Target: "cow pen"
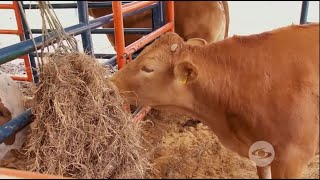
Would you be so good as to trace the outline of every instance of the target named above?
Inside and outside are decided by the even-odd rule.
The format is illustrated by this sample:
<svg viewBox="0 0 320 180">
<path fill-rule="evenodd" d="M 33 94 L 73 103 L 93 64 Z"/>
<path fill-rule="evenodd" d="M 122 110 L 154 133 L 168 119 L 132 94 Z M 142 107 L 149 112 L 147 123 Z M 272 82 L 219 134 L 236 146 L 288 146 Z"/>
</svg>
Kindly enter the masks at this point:
<svg viewBox="0 0 320 180">
<path fill-rule="evenodd" d="M 77 8 L 78 6 L 79 19 L 80 24 L 65 28 L 66 33 L 69 35 L 81 35 L 83 43 L 83 48 L 89 54 L 93 54 L 92 43 L 91 34 L 106 33 L 115 33 L 116 37 L 116 44 L 117 54 L 94 54 L 98 58 L 110 58 L 105 64 L 118 65 L 118 69 L 124 66 L 127 58 L 153 40 L 165 32 L 173 30 L 173 2 L 168 2 L 167 10 L 168 14 L 168 19 L 167 23 L 164 23 L 164 2 L 149 1 L 137 2 L 130 2 L 126 1 L 122 3 L 118 1 L 103 3 L 89 3 L 86 1 L 77 1 L 77 4 L 53 4 L 53 8 Z M 27 64 L 25 69 L 35 69 L 35 48 L 26 28 L 25 19 L 21 18 L 25 33 L 25 38 L 28 40 L 0 49 L 0 65 L 20 57 L 26 54 L 29 54 L 31 65 Z M 141 28 L 130 28 L 124 29 L 122 21 L 126 17 L 136 13 L 142 12 L 149 9 L 153 10 L 153 29 Z M 93 7 L 97 7 L 101 8 L 106 7 L 111 7 L 112 4 L 114 13 L 89 21 L 88 20 L 88 8 Z M 124 45 L 124 33 L 134 33 L 147 34 L 146 36 L 134 43 L 126 47 Z M 13 126 L 16 128 L 9 131 L 4 131 L 6 125 L 3 125 L 1 131 L 1 135 L 4 139 L 19 128 L 25 127 L 21 125 Z M 29 109 L 19 117 L 20 121 L 26 121 L 30 120 L 29 116 L 31 115 L 31 109 Z M 143 118 L 140 113 L 144 114 L 151 108 L 145 107 L 137 109 L 141 111 L 135 112 L 136 117 L 139 119 Z M 107 23 L 112 22 L 113 20 L 116 28 L 108 28 L 96 30 L 93 30 L 102 26 Z M 41 36 L 34 39 L 35 42 L 38 48 L 42 45 Z M 33 82 L 38 83 L 37 71 L 33 70 Z M 37 29 L 31 29 L 31 33 L 41 33 L 41 30 Z M 30 6 L 32 8 L 38 8 L 35 5 L 31 6 L 28 4 L 23 4 L 24 9 Z M 18 8 L 17 2 L 15 1 L 15 8 Z M 25 126 L 31 122 L 28 122 L 24 124 Z M 31 81 L 30 77 L 27 81 Z M 53 39 L 55 37 L 49 37 Z"/>
<path fill-rule="evenodd" d="M 136 57 L 140 50 L 164 33 L 170 31 L 174 31 L 174 1 L 105 1 L 99 2 L 77 1 L 77 3 L 52 4 L 53 8 L 60 9 L 72 8 L 77 10 L 79 18 L 79 24 L 64 28 L 65 32 L 69 35 L 78 36 L 80 34 L 84 52 L 97 58 L 108 59 L 103 63 L 120 69 Z M 42 44 L 42 36 L 34 38 L 34 43 L 29 33 L 26 21 L 22 13 L 30 9 L 37 9 L 38 7 L 34 4 L 26 4 L 25 1 L 13 1 L 13 5 L 4 5 L 0 4 L 0 9 L 14 9 L 18 30 L 0 30 L 0 34 L 15 34 L 19 35 L 21 42 L 16 44 L 5 47 L 0 49 L 0 65 L 22 57 L 25 63 L 26 77 L 11 76 L 13 80 L 22 81 L 38 84 L 39 80 L 36 61 L 36 48 L 48 44 Z M 0 144 L 4 142 L 8 137 L 31 123 L 32 109 L 28 109 L 23 113 L 4 124 L 0 128 Z M 115 44 L 116 54 L 99 54 L 95 53 L 93 46 L 92 34 L 114 34 L 116 38 Z M 143 12 L 152 9 L 152 28 L 124 28 L 123 21 L 126 17 Z M 103 8 L 105 7 L 112 7 L 113 13 L 97 18 L 89 21 L 88 8 Z M 151 111 L 151 107 L 138 107 L 133 114 L 135 122 L 141 120 Z M 309 1 L 302 1 L 300 16 L 300 24 L 304 24 L 308 23 L 307 17 L 308 13 Z M 124 34 L 144 34 L 143 38 L 125 47 L 125 39 Z M 114 28 L 110 28 L 96 29 L 108 23 L 114 23 Z M 41 29 L 31 29 L 32 34 L 41 34 Z M 56 38 L 51 36 L 50 39 L 53 40 Z M 200 129 L 206 129 L 204 126 Z M 4 176 L 7 173 L 3 171 Z"/>
</svg>

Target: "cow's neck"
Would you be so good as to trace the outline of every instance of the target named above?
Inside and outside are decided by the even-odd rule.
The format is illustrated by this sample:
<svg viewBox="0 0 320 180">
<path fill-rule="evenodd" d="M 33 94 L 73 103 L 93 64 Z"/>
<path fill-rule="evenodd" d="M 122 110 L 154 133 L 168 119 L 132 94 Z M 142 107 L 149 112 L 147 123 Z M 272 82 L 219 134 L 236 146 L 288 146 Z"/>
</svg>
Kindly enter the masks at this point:
<svg viewBox="0 0 320 180">
<path fill-rule="evenodd" d="M 199 80 L 192 86 L 192 90 L 194 98 L 193 111 L 195 117 L 203 121 L 212 129 L 221 141 L 227 140 L 224 144 L 232 149 L 237 148 L 236 146 L 252 143 L 247 134 L 243 134 L 241 128 L 245 131 L 244 129 L 250 129 L 250 127 L 240 127 L 248 124 L 245 115 L 246 114 L 244 106 L 243 98 L 240 98 L 238 90 L 246 87 L 240 83 L 243 76 L 246 70 L 241 63 L 243 60 L 236 59 L 231 58 L 229 53 L 225 53 L 222 48 L 210 47 L 205 47 L 193 54 L 192 62 L 197 66 L 200 72 L 199 75 Z M 240 154 L 247 153 L 244 149 Z"/>
</svg>

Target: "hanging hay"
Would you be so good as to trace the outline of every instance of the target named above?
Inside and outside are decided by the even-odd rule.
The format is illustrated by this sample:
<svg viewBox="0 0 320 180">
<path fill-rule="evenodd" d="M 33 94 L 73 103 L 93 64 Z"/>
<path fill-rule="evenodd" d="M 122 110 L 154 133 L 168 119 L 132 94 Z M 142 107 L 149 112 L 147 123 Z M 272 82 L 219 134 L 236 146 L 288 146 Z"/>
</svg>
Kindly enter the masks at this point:
<svg viewBox="0 0 320 180">
<path fill-rule="evenodd" d="M 45 64 L 41 78 L 41 83 L 36 91 L 34 95 L 33 112 L 35 119 L 31 126 L 31 130 L 23 149 L 24 153 L 19 158 L 19 165 L 18 169 L 22 169 L 37 172 L 76 178 L 144 178 L 146 170 L 149 167 L 146 156 L 140 154 L 147 154 L 141 147 L 140 125 L 132 122 L 131 115 L 124 110 L 124 105 L 123 101 L 105 76 L 109 72 L 103 68 L 93 59 L 85 54 L 77 53 L 72 53 L 62 56 L 56 55 L 49 58 L 49 63 Z"/>
</svg>

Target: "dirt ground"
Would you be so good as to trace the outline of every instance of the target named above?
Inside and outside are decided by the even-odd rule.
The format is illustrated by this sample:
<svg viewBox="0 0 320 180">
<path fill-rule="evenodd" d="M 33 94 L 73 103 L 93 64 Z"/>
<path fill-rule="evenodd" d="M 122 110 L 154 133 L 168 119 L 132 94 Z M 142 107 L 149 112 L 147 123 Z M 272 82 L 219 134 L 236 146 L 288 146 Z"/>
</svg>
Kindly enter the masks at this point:
<svg viewBox="0 0 320 180">
<path fill-rule="evenodd" d="M 258 178 L 255 167 L 250 160 L 241 157 L 223 147 L 215 135 L 206 125 L 194 121 L 187 117 L 170 113 L 153 110 L 145 117 L 143 129 L 143 136 L 150 144 L 144 144 L 152 156 L 151 162 L 155 171 L 149 172 L 149 178 L 219 178 L 223 179 L 230 178 L 243 178 L 245 179 Z M 304 171 L 303 178 L 311 179 L 315 178 L 319 179 L 319 155 L 314 157 L 312 161 Z M 32 96 L 31 83 L 19 82 L 22 91 L 26 97 Z M 10 73 L 14 69 L 10 66 L 0 66 L 0 70 Z"/>
</svg>

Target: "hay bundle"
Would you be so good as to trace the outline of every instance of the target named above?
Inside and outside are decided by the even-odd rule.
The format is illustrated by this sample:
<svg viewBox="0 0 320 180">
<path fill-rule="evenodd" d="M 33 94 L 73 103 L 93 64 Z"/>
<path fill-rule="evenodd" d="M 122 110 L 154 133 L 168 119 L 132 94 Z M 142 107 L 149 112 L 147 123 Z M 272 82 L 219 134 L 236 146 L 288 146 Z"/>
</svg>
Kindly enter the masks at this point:
<svg viewBox="0 0 320 180">
<path fill-rule="evenodd" d="M 62 55 L 56 54 L 53 56 L 49 57 L 49 62 L 44 66 L 41 78 L 41 83 L 35 93 L 34 103 L 32 108 L 35 119 L 31 126 L 31 131 L 24 146 L 25 155 L 21 158 L 24 164 L 22 169 L 51 174 L 77 178 L 143 178 L 146 170 L 149 167 L 145 157 L 141 157 L 141 154 L 145 154 L 140 146 L 139 124 L 132 123 L 130 114 L 124 111 L 123 105 L 123 101 L 105 76 L 107 71 L 103 68 L 93 59 L 85 54 L 77 53 L 70 53 Z"/>
</svg>

